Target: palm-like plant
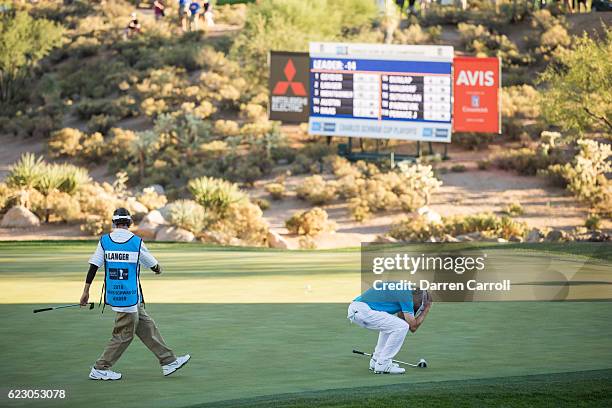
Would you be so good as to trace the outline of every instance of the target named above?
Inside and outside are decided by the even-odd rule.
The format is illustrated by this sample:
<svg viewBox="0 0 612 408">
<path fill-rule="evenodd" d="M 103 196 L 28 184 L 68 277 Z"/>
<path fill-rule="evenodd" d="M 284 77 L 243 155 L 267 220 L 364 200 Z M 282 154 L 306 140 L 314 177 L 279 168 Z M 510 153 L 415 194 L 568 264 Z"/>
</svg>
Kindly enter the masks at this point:
<svg viewBox="0 0 612 408">
<path fill-rule="evenodd" d="M 246 198 L 246 195 L 239 189 L 237 185 L 224 180 L 210 177 L 200 177 L 189 181 L 188 187 L 195 200 L 206 209 L 210 210 L 222 217 L 231 204 L 238 202 Z"/>
</svg>

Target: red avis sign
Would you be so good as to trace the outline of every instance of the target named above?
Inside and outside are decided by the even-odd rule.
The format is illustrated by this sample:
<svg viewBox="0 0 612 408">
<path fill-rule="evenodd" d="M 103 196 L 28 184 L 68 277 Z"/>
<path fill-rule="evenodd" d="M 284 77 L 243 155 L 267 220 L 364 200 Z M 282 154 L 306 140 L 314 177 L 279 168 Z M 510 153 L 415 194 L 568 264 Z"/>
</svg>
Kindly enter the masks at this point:
<svg viewBox="0 0 612 408">
<path fill-rule="evenodd" d="M 500 100 L 501 73 L 499 58 L 454 57 L 454 73 L 453 77 L 454 83 L 453 93 L 454 97 L 453 112 L 453 131 L 461 132 L 501 133 Z"/>
</svg>

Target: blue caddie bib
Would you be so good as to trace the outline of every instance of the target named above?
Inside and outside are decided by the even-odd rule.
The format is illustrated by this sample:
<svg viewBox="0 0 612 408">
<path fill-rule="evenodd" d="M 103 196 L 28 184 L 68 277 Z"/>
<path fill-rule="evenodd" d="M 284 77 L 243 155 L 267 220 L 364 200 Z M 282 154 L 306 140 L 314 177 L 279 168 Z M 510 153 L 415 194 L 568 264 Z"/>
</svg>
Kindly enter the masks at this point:
<svg viewBox="0 0 612 408">
<path fill-rule="evenodd" d="M 104 252 L 105 276 L 105 303 L 114 307 L 126 307 L 138 305 L 140 297 L 140 286 L 139 277 L 140 269 L 139 262 L 140 248 L 142 243 L 142 239 L 136 235 L 132 236 L 129 240 L 123 243 L 114 242 L 110 237 L 110 233 L 101 237 L 100 242 Z"/>
</svg>

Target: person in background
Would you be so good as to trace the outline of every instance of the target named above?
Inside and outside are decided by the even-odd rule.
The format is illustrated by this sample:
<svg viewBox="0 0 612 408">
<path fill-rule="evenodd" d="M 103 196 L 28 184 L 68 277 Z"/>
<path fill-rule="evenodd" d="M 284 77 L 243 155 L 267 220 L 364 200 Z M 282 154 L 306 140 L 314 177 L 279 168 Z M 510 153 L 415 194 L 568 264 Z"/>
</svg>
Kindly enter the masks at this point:
<svg viewBox="0 0 612 408">
<path fill-rule="evenodd" d="M 197 0 L 193 0 L 189 5 L 190 26 L 189 29 L 191 31 L 195 31 L 199 30 L 199 21 L 201 10 L 201 6 L 199 2 Z"/>
<path fill-rule="evenodd" d="M 154 6 L 154 11 L 155 19 L 158 20 L 162 19 L 165 15 L 165 4 L 163 0 L 155 0 L 153 4 Z"/>
<path fill-rule="evenodd" d="M 142 28 L 139 21 L 138 20 L 137 15 L 135 12 L 130 15 L 130 20 L 125 30 L 125 36 L 126 38 L 130 38 L 141 33 L 141 28 Z"/>
<path fill-rule="evenodd" d="M 212 5 L 210 1 L 211 0 L 204 0 L 204 17 L 207 27 L 212 27 L 214 26 L 214 22 L 212 9 Z"/>
<path fill-rule="evenodd" d="M 189 5 L 188 0 L 178 0 L 178 10 L 179 22 L 183 31 L 187 31 L 188 29 L 188 7 Z"/>
</svg>

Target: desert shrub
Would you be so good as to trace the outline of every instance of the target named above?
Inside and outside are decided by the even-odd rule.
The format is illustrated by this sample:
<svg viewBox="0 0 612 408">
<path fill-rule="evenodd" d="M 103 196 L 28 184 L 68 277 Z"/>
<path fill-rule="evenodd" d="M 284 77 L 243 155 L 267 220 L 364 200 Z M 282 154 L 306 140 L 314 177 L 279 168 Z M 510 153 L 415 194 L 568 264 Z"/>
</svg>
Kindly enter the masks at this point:
<svg viewBox="0 0 612 408">
<path fill-rule="evenodd" d="M 265 185 L 265 190 L 269 193 L 273 200 L 281 200 L 284 196 L 285 192 L 285 188 L 284 184 L 275 182 L 273 183 L 269 183 Z"/>
<path fill-rule="evenodd" d="M 488 170 L 491 166 L 491 160 L 487 159 L 482 159 L 477 162 L 478 169 L 481 170 Z"/>
<path fill-rule="evenodd" d="M 500 168 L 506 170 L 513 170 L 524 175 L 535 175 L 541 170 L 547 170 L 550 166 L 565 162 L 564 152 L 561 146 L 557 146 L 557 140 L 561 134 L 554 132 L 545 132 L 541 133 L 541 138 L 540 142 L 536 148 L 525 148 L 509 150 L 503 152 L 494 157 L 495 164 Z"/>
<path fill-rule="evenodd" d="M 74 157 L 82 150 L 81 141 L 83 134 L 80 130 L 72 128 L 64 128 L 53 133 L 51 138 L 48 143 L 49 148 L 53 156 L 63 156 Z"/>
<path fill-rule="evenodd" d="M 451 166 L 450 170 L 453 172 L 465 172 L 467 169 L 465 165 L 460 164 L 456 164 L 452 166 Z"/>
<path fill-rule="evenodd" d="M 245 5 L 241 4 L 226 4 L 221 6 L 220 6 L 215 9 L 215 18 L 216 22 L 223 23 L 230 25 L 242 26 L 245 22 L 246 13 L 246 9 Z"/>
<path fill-rule="evenodd" d="M 112 222 L 100 216 L 94 215 L 87 215 L 85 220 L 80 226 L 81 231 L 85 232 L 93 236 L 98 236 L 111 231 L 112 227 Z"/>
<path fill-rule="evenodd" d="M 27 189 L 32 189 L 36 187 L 43 174 L 45 165 L 42 156 L 37 158 L 33 153 L 24 153 L 17 162 L 9 167 L 8 174 L 6 178 L 6 182 L 9 187 Z"/>
<path fill-rule="evenodd" d="M 225 137 L 235 136 L 240 133 L 240 129 L 238 123 L 234 121 L 230 120 L 224 120 L 220 119 L 214 122 L 214 132 L 220 136 Z"/>
<path fill-rule="evenodd" d="M 536 56 L 542 60 L 547 61 L 554 52 L 569 46 L 571 42 L 571 38 L 567 31 L 564 17 L 556 17 L 552 15 L 550 11 L 546 9 L 534 11 L 532 18 L 531 26 L 535 29 L 536 33 L 525 37 L 525 41 L 527 46 Z"/>
<path fill-rule="evenodd" d="M 429 222 L 425 217 L 405 218 L 392 225 L 390 232 L 391 236 L 397 239 L 405 241 L 424 241 L 432 237 L 439 239 L 448 234 L 454 236 L 472 233 L 479 232 L 488 237 L 499 237 L 507 239 L 514 236 L 523 237 L 527 231 L 527 226 L 525 223 L 516 221 L 506 216 L 501 217 L 488 213 L 481 213 L 474 215 L 443 217 L 441 223 L 435 223 Z"/>
<path fill-rule="evenodd" d="M 174 226 L 185 229 L 194 233 L 194 234 L 198 234 L 210 223 L 210 219 L 204 207 L 193 200 L 177 200 L 167 206 L 166 214 L 169 223 Z"/>
<path fill-rule="evenodd" d="M 89 132 L 93 133 L 97 132 L 105 134 L 114 126 L 117 121 L 117 118 L 113 116 L 102 114 L 98 115 L 95 115 L 91 117 L 87 123 L 87 128 Z"/>
<path fill-rule="evenodd" d="M 104 226 L 110 226 L 112 215 L 118 203 L 118 199 L 111 185 L 107 183 L 100 184 L 95 182 L 82 186 L 76 194 L 82 213 L 87 214 L 86 221 Z M 90 216 L 100 217 L 100 224 Z"/>
<path fill-rule="evenodd" d="M 167 199 L 166 195 L 157 193 L 154 188 L 150 187 L 146 187 L 142 192 L 137 198 L 138 201 L 146 206 L 149 210 L 153 210 L 158 209 L 162 207 L 167 204 Z"/>
<path fill-rule="evenodd" d="M 0 104 L 5 112 L 15 112 L 15 102 L 29 97 L 25 91 L 29 89 L 27 82 L 31 75 L 35 66 L 57 46 L 60 45 L 63 33 L 63 29 L 60 25 L 45 19 L 34 19 L 29 13 L 21 11 L 3 13 L 0 28 Z"/>
<path fill-rule="evenodd" d="M 85 137 L 82 142 L 82 157 L 90 161 L 96 162 L 100 162 L 106 155 L 107 151 L 107 146 L 103 136 L 100 132 L 96 132 Z"/>
<path fill-rule="evenodd" d="M 319 207 L 315 207 L 306 211 L 297 212 L 285 222 L 285 226 L 292 234 L 315 236 L 323 232 L 328 232 L 335 231 L 336 227 L 335 223 L 329 221 L 327 212 Z"/>
<path fill-rule="evenodd" d="M 513 217 L 522 215 L 524 212 L 524 210 L 522 206 L 519 202 L 513 202 L 506 206 L 502 211 L 504 213 L 509 216 Z"/>
<path fill-rule="evenodd" d="M 262 246 L 266 245 L 269 228 L 262 216 L 262 209 L 245 199 L 230 204 L 225 213 L 223 218 L 219 220 L 208 229 L 217 232 L 223 237 L 225 243 L 229 243 L 232 238 L 240 240 L 243 244 L 255 246 Z"/>
<path fill-rule="evenodd" d="M 232 205 L 246 199 L 246 195 L 240 191 L 237 185 L 221 179 L 217 179 L 209 177 L 201 177 L 189 181 L 188 188 L 195 200 L 206 209 L 211 211 L 220 216 L 224 215 Z"/>
<path fill-rule="evenodd" d="M 432 26 L 424 29 L 418 24 L 412 24 L 405 29 L 401 30 L 396 30 L 394 34 L 394 42 L 401 44 L 434 44 L 438 42 L 441 34 L 442 29 L 441 26 Z"/>
<path fill-rule="evenodd" d="M 336 199 L 337 195 L 335 183 L 332 181 L 325 181 L 321 175 L 315 175 L 305 178 L 304 180 L 296 189 L 297 196 L 300 198 L 305 200 L 314 205 L 327 204 Z"/>
<path fill-rule="evenodd" d="M 587 203 L 595 208 L 602 208 L 605 212 L 610 212 L 610 207 L 606 210 L 604 209 L 612 203 L 612 184 L 606 176 L 607 173 L 612 172 L 612 166 L 610 159 L 612 152 L 610 145 L 586 139 L 577 141 L 579 151 L 572 162 L 562 165 L 550 166 L 547 172 L 542 172 L 554 177 L 561 178 L 566 182 L 568 190 L 574 194 L 578 199 Z"/>
<path fill-rule="evenodd" d="M 299 237 L 298 244 L 300 249 L 311 250 L 318 248 L 316 242 L 312 236 L 308 235 L 304 235 Z"/>
<path fill-rule="evenodd" d="M 585 34 L 581 37 L 576 39 L 574 49 L 560 54 L 556 64 L 549 64 L 539 80 L 548 85 L 542 93 L 541 104 L 542 115 L 548 123 L 566 129 L 571 129 L 578 133 L 582 133 L 590 129 L 608 132 L 612 131 L 612 102 L 612 88 L 609 81 L 612 76 L 612 66 L 609 62 L 612 54 L 612 28 L 605 28 L 605 38 L 595 40 Z"/>
<path fill-rule="evenodd" d="M 540 116 L 539 96 L 539 92 L 533 87 L 529 85 L 516 85 L 518 86 L 504 87 L 502 89 L 502 114 L 504 118 L 536 119 Z"/>
<path fill-rule="evenodd" d="M 461 132 L 453 135 L 453 143 L 454 143 L 467 149 L 473 150 L 477 150 L 482 149 L 490 145 L 495 139 L 496 135 L 488 133 L 467 133 Z"/>
<path fill-rule="evenodd" d="M 489 31 L 484 25 L 474 25 L 467 23 L 458 23 L 458 30 L 463 44 L 468 52 L 472 52 L 479 56 L 493 56 L 497 55 L 501 57 L 504 64 L 510 65 L 515 64 L 524 64 L 527 62 L 520 53 L 516 45 L 506 36 L 502 34 L 496 34 Z"/>
<path fill-rule="evenodd" d="M 589 229 L 592 230 L 596 230 L 600 229 L 601 225 L 601 219 L 598 215 L 594 214 L 590 214 L 585 221 L 584 226 Z"/>
<path fill-rule="evenodd" d="M 375 4 L 368 0 L 347 0 L 340 2 L 324 2 L 316 0 L 271 0 L 249 6 L 245 26 L 235 40 L 230 53 L 233 59 L 240 62 L 245 68 L 247 77 L 252 78 L 256 84 L 262 84 L 266 82 L 267 62 L 267 57 L 269 49 L 281 49 L 291 51 L 307 51 L 309 41 L 330 40 L 349 37 L 359 32 L 362 27 L 369 27 L 374 19 L 378 17 L 378 10 Z"/>
<path fill-rule="evenodd" d="M 9 203 L 14 197 L 15 192 L 14 191 L 14 190 L 7 186 L 7 184 L 3 182 L 0 182 L 0 214 L 3 214 Z"/>
<path fill-rule="evenodd" d="M 253 200 L 254 204 L 258 206 L 262 211 L 264 211 L 270 208 L 270 202 L 267 200 L 263 198 L 258 198 Z"/>
<path fill-rule="evenodd" d="M 140 105 L 140 110 L 144 115 L 152 117 L 156 117 L 167 111 L 168 107 L 164 99 L 154 99 L 152 96 L 143 100 Z"/>
<path fill-rule="evenodd" d="M 78 199 L 70 194 L 59 191 L 53 191 L 46 196 L 45 205 L 46 203 L 46 220 L 49 221 L 51 215 L 52 215 L 61 221 L 69 223 L 79 221 L 83 216 Z"/>
</svg>

